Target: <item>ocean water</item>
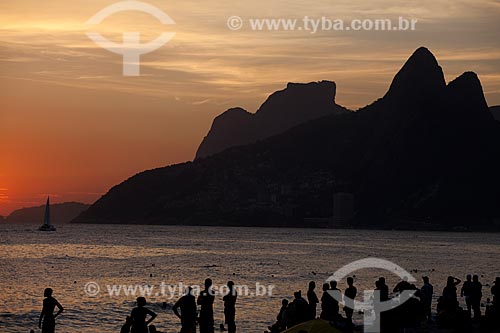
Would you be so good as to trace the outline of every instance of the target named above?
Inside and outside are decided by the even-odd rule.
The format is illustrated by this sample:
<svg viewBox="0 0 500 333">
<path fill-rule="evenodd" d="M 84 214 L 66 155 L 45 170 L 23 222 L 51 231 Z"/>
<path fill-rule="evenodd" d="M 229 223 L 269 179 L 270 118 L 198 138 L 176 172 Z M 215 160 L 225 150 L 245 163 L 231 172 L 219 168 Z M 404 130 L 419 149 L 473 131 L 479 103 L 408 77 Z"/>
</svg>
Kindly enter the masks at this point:
<svg viewBox="0 0 500 333">
<path fill-rule="evenodd" d="M 490 286 L 495 277 L 500 275 L 500 239 L 499 234 L 427 232 L 341 230 L 157 226 L 87 225 L 61 225 L 55 233 L 38 232 L 34 225 L 0 225 L 0 332 L 28 332 L 36 328 L 42 302 L 44 287 L 54 288 L 54 295 L 65 308 L 65 312 L 57 319 L 59 332 L 118 332 L 125 317 L 131 310 L 141 289 L 130 290 L 127 296 L 122 288 L 120 295 L 110 295 L 107 289 L 113 286 L 145 285 L 154 287 L 147 297 L 149 308 L 159 314 L 154 323 L 161 332 L 178 332 L 180 328 L 179 320 L 172 314 L 171 307 L 179 295 L 179 285 L 201 285 L 206 277 L 212 277 L 217 290 L 229 280 L 249 288 L 249 295 L 238 295 L 236 324 L 241 332 L 263 332 L 269 324 L 273 323 L 282 298 L 291 299 L 292 291 L 301 290 L 305 293 L 309 280 L 317 281 L 317 296 L 321 298 L 321 284 L 335 271 L 350 262 L 368 257 L 376 257 L 388 260 L 411 272 L 421 286 L 421 275 L 429 275 L 437 298 L 449 274 L 463 279 L 467 273 L 478 274 L 483 285 L 483 302 L 490 296 Z M 374 281 L 380 276 L 384 275 L 391 290 L 399 278 L 379 269 L 364 269 L 354 273 L 358 294 L 367 289 L 373 289 Z M 222 295 L 217 295 L 214 307 L 217 327 L 223 320 Z M 88 296 L 85 287 L 95 294 L 95 284 L 99 284 L 100 294 Z M 254 296 L 257 282 L 265 296 Z M 340 281 L 339 288 L 345 290 L 345 281 Z"/>
</svg>

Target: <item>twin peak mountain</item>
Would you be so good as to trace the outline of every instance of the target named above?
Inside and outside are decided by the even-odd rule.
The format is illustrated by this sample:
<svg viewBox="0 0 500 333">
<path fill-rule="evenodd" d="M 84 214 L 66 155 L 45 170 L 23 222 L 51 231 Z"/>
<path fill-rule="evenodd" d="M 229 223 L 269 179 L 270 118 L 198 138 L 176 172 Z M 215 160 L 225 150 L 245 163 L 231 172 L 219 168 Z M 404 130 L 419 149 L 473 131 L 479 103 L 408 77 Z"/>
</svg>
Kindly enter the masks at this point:
<svg viewBox="0 0 500 333">
<path fill-rule="evenodd" d="M 490 113 L 477 74 L 466 72 L 447 84 L 440 66 L 430 51 L 422 47 L 415 51 L 394 78 L 386 95 L 371 104 L 353 112 L 335 103 L 336 83 L 325 81 L 303 84 L 289 83 L 285 89 L 271 94 L 254 115 L 238 107 L 228 110 L 215 119 L 209 132 L 199 147 L 194 161 L 143 172 L 116 186 L 77 218 L 77 222 L 185 224 L 277 226 L 306 226 L 304 221 L 335 216 L 334 193 L 350 193 L 349 225 L 368 227 L 400 227 L 409 221 L 418 221 L 418 228 L 432 224 L 449 228 L 459 226 L 483 228 L 493 228 L 500 213 L 500 126 Z"/>
<path fill-rule="evenodd" d="M 330 81 L 322 81 L 304 84 L 298 83 L 289 83 L 285 89 L 274 93 L 263 103 L 256 113 L 250 113 L 239 107 L 231 108 L 215 118 L 208 134 L 201 143 L 196 153 L 195 159 L 203 158 L 223 151 L 231 147 L 240 146 L 256 142 L 284 132 L 300 124 L 329 115 L 341 115 L 351 111 L 335 103 L 336 87 L 335 83 Z M 421 47 L 415 51 L 395 77 L 388 92 L 383 99 L 384 103 L 396 103 L 405 102 L 409 104 L 425 102 L 446 95 L 447 87 L 443 72 L 436 59 L 428 49 Z M 474 73 L 468 72 L 456 79 L 449 90 L 456 89 L 464 89 L 463 93 L 467 93 L 464 99 L 474 98 L 477 105 L 481 105 L 481 110 L 487 108 L 482 92 L 480 82 Z"/>
</svg>

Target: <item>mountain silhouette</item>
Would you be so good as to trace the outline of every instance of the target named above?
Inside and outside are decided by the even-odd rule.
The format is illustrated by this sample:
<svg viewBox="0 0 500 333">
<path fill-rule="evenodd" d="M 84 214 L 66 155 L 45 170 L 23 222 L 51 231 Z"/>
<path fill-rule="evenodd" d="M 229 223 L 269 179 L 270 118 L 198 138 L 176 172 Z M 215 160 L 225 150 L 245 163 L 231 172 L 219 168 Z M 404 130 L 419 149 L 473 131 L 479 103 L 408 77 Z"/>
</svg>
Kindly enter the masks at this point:
<svg viewBox="0 0 500 333">
<path fill-rule="evenodd" d="M 491 113 L 495 119 L 495 120 L 500 121 L 500 105 L 496 106 L 494 106 L 490 107 L 490 111 Z"/>
<path fill-rule="evenodd" d="M 442 70 L 433 54 L 426 47 L 421 47 L 414 52 L 394 78 L 387 93 L 385 94 L 384 99 L 388 100 L 405 101 L 410 102 L 413 100 L 424 100 L 432 98 L 441 93 L 446 86 L 444 75 Z"/>
<path fill-rule="evenodd" d="M 59 224 L 68 223 L 88 208 L 91 205 L 75 202 L 67 202 L 65 203 L 52 204 L 50 207 L 51 211 L 51 224 Z M 5 222 L 10 223 L 27 223 L 42 224 L 45 210 L 45 205 L 41 205 L 41 206 L 22 208 L 15 211 L 5 218 Z"/>
<path fill-rule="evenodd" d="M 354 215 L 350 222 L 351 226 L 381 228 L 450 228 L 461 226 L 481 229 L 493 227 L 493 220 L 500 216 L 500 172 L 500 125 L 489 112 L 478 76 L 468 71 L 447 84 L 441 68 L 430 51 L 420 47 L 408 60 L 394 78 L 386 94 L 375 102 L 354 112 L 341 112 L 310 120 L 279 134 L 252 144 L 230 148 L 206 158 L 140 173 L 113 188 L 77 218 L 75 222 L 239 225 L 305 227 L 309 218 L 330 218 L 334 212 L 335 193 L 347 193 L 354 206 Z M 308 105 L 308 95 L 303 95 L 301 105 Z"/>
<path fill-rule="evenodd" d="M 253 143 L 280 133 L 309 120 L 332 114 L 338 114 L 349 111 L 335 103 L 336 87 L 335 82 L 325 81 L 304 84 L 296 83 L 288 83 L 286 89 L 273 93 L 261 106 L 254 115 L 241 108 L 231 108 L 215 118 L 209 132 L 198 148 L 195 159 L 206 157 L 222 151 L 228 148 Z"/>
</svg>

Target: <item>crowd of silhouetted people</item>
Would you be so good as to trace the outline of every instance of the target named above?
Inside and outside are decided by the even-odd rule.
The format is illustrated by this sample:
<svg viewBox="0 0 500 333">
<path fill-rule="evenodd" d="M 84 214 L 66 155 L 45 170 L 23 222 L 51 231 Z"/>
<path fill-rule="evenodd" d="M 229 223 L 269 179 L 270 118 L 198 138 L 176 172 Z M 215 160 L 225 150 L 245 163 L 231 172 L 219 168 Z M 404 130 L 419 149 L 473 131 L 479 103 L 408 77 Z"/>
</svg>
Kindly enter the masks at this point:
<svg viewBox="0 0 500 333">
<path fill-rule="evenodd" d="M 212 279 L 205 279 L 204 288 L 196 298 L 191 287 L 187 288 L 185 295 L 180 298 L 174 305 L 172 309 L 174 313 L 181 321 L 181 333 L 195 333 L 198 325 L 200 333 L 214 333 L 215 327 L 213 306 L 215 299 L 215 295 L 212 286 Z M 127 317 L 124 325 L 122 326 L 121 333 L 159 333 L 156 327 L 150 324 L 158 315 L 145 307 L 146 301 L 144 297 L 137 298 L 137 307 L 132 310 L 131 315 Z M 223 298 L 225 323 L 228 329 L 222 324 L 220 329 L 232 333 L 236 333 L 236 324 L 235 322 L 237 293 L 234 287 L 234 283 L 230 280 L 227 284 L 228 291 Z M 198 312 L 198 305 L 200 308 Z"/>
<path fill-rule="evenodd" d="M 403 278 L 393 289 L 394 297 L 390 297 L 389 290 L 384 277 L 380 277 L 375 283 L 375 289 L 381 302 L 393 302 L 390 310 L 378 313 L 382 332 L 400 332 L 406 329 L 420 329 L 425 322 L 429 327 L 433 326 L 443 329 L 450 329 L 456 332 L 473 332 L 478 328 L 482 333 L 500 329 L 500 277 L 496 278 L 491 289 L 493 300 L 486 299 L 484 316 L 481 311 L 482 301 L 482 286 L 477 275 L 467 275 L 466 280 L 462 285 L 461 279 L 449 276 L 446 285 L 437 300 L 436 317 L 432 317 L 432 306 L 434 294 L 434 289 L 428 276 L 422 277 L 422 284 L 420 288 Z M 310 281 L 307 293 L 307 300 L 303 297 L 300 290 L 294 293 L 294 299 L 290 302 L 286 299 L 282 300 L 280 309 L 276 317 L 276 322 L 268 328 L 271 333 L 277 333 L 282 332 L 298 324 L 317 318 L 317 305 L 321 307 L 319 318 L 329 321 L 331 325 L 342 331 L 349 332 L 354 329 L 353 320 L 353 301 L 358 296 L 353 277 L 346 278 L 347 287 L 343 294 L 337 286 L 337 282 L 324 283 L 322 287 L 323 293 L 320 300 L 315 291 L 316 285 L 314 281 Z M 460 307 L 458 299 L 458 287 L 461 283 L 460 296 L 465 299 L 466 309 Z M 409 295 L 407 299 L 400 296 L 405 292 Z M 344 307 L 340 309 L 339 302 L 344 302 Z"/>
<path fill-rule="evenodd" d="M 312 280 L 309 284 L 307 294 L 307 300 L 303 298 L 300 290 L 294 293 L 294 299 L 291 303 L 286 299 L 282 300 L 281 307 L 276 319 L 276 323 L 268 327 L 270 332 L 275 333 L 281 332 L 296 325 L 317 318 L 317 307 L 321 302 L 321 309 L 319 318 L 333 323 L 335 326 L 345 328 L 352 325 L 352 321 L 353 309 L 348 307 L 344 307 L 345 318 L 339 313 L 340 309 L 339 302 L 342 299 L 341 292 L 337 287 L 337 281 L 330 281 L 330 283 L 324 283 L 322 287 L 322 295 L 320 300 L 316 293 L 316 283 Z M 347 279 L 348 287 L 345 291 L 345 296 L 354 299 L 357 294 L 357 290 L 354 284 L 354 279 L 350 277 Z"/>
<path fill-rule="evenodd" d="M 383 277 L 375 281 L 375 289 L 380 305 L 384 302 L 395 302 L 390 310 L 378 313 L 382 332 L 400 332 L 405 329 L 420 328 L 424 322 L 435 324 L 438 328 L 451 329 L 455 332 L 474 332 L 478 327 L 482 333 L 500 329 L 500 277 L 496 278 L 491 288 L 493 300 L 487 299 L 485 306 L 482 302 L 482 286 L 478 275 L 467 275 L 465 283 L 450 275 L 441 294 L 437 299 L 436 315 L 434 318 L 431 312 L 434 294 L 434 289 L 427 275 L 422 278 L 423 283 L 420 288 L 403 278 L 393 289 L 394 297 L 390 298 L 388 285 Z M 282 300 L 280 309 L 274 324 L 268 327 L 271 333 L 279 333 L 299 324 L 317 318 L 318 304 L 320 308 L 319 318 L 327 321 L 333 326 L 344 332 L 353 331 L 353 300 L 359 295 L 352 276 L 346 279 L 347 287 L 343 293 L 337 286 L 337 280 L 322 284 L 322 296 L 318 299 L 315 281 L 310 281 L 305 299 L 300 290 L 294 293 L 294 299 L 290 302 L 286 299 Z M 191 287 L 186 292 L 174 305 L 172 309 L 181 322 L 181 333 L 195 333 L 198 326 L 200 333 L 213 333 L 215 329 L 213 305 L 215 300 L 211 279 L 206 279 L 204 288 L 196 298 Z M 146 307 L 146 298 L 138 297 L 136 306 L 127 317 L 121 329 L 120 333 L 160 333 L 151 323 L 158 315 Z M 44 292 L 43 308 L 38 322 L 43 333 L 55 333 L 55 318 L 63 312 L 63 307 L 52 295 L 52 289 L 47 288 Z M 228 293 L 223 297 L 225 322 L 227 329 L 221 323 L 220 330 L 236 333 L 235 310 L 237 295 L 233 281 L 228 281 Z M 465 298 L 466 309 L 459 306 L 458 296 Z M 409 295 L 407 300 L 397 296 Z M 486 308 L 483 316 L 481 306 Z M 344 304 L 341 310 L 340 302 Z M 58 311 L 54 314 L 56 307 Z"/>
<path fill-rule="evenodd" d="M 483 317 L 481 312 L 482 298 L 482 286 L 478 275 L 467 275 L 464 283 L 459 279 L 452 276 L 448 277 L 446 285 L 441 296 L 438 300 L 437 309 L 437 318 L 438 326 L 445 328 L 452 328 L 465 332 L 472 331 L 471 327 L 474 322 L 479 323 L 480 327 L 485 331 L 489 329 L 500 328 L 500 277 L 496 278 L 491 289 L 493 297 L 493 301 L 486 299 L 485 312 Z M 459 295 L 465 299 L 466 309 L 461 308 L 458 301 L 458 286 L 462 283 Z"/>
</svg>

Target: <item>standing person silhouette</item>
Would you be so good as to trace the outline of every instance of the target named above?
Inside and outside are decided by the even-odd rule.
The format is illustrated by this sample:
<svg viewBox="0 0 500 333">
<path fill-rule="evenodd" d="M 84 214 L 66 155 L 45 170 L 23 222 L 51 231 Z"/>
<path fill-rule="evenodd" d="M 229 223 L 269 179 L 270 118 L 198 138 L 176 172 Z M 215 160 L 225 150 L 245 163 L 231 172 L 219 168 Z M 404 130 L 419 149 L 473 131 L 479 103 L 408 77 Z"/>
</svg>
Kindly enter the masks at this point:
<svg viewBox="0 0 500 333">
<path fill-rule="evenodd" d="M 199 295 L 197 300 L 197 304 L 201 306 L 200 309 L 199 326 L 200 324 L 200 333 L 214 333 L 214 316 L 213 312 L 214 294 L 212 288 L 212 281 L 209 277 L 205 281 L 205 288 Z"/>
<path fill-rule="evenodd" d="M 378 281 L 379 281 L 380 299 L 381 302 L 386 301 L 389 299 L 389 288 L 386 284 L 385 278 L 384 277 L 380 277 Z"/>
<path fill-rule="evenodd" d="M 307 318 L 308 320 L 312 320 L 316 318 L 317 305 L 319 302 L 319 300 L 315 292 L 316 285 L 314 281 L 310 281 L 309 284 L 307 293 L 308 307 L 308 313 Z"/>
<path fill-rule="evenodd" d="M 442 296 L 443 304 L 446 309 L 456 309 L 458 305 L 457 296 L 457 288 L 456 288 L 462 281 L 459 279 L 452 276 L 447 277 L 447 283 L 444 289 L 443 288 Z"/>
<path fill-rule="evenodd" d="M 480 307 L 482 295 L 482 285 L 479 281 L 479 279 L 478 275 L 474 275 L 472 280 L 471 289 L 471 299 L 472 309 L 474 313 L 474 319 L 479 320 L 481 317 L 481 311 Z"/>
<path fill-rule="evenodd" d="M 465 298 L 467 309 L 468 314 L 469 318 L 471 316 L 472 302 L 472 277 L 469 273 L 466 277 L 466 281 L 464 282 L 462 286 L 460 295 Z"/>
<path fill-rule="evenodd" d="M 334 301 L 333 297 L 329 294 L 330 286 L 328 283 L 324 283 L 322 287 L 323 293 L 321 299 L 321 308 L 320 319 L 326 320 L 329 321 L 333 320 L 333 301 Z"/>
<path fill-rule="evenodd" d="M 331 281 L 330 282 L 330 293 L 332 293 L 336 295 L 336 297 L 332 297 L 332 316 L 333 320 L 337 319 L 339 315 L 339 303 L 338 299 L 340 299 L 342 294 L 341 295 L 341 290 L 337 288 L 337 281 L 333 280 Z"/>
<path fill-rule="evenodd" d="M 235 314 L 235 309 L 237 297 L 237 293 L 234 287 L 234 281 L 228 281 L 227 285 L 228 289 L 228 293 L 223 297 L 225 322 L 228 326 L 228 333 L 236 333 Z"/>
<path fill-rule="evenodd" d="M 294 316 L 296 321 L 295 324 L 296 324 L 308 321 L 308 316 L 309 306 L 307 301 L 302 297 L 301 290 L 294 292 L 294 299 L 290 305 L 295 312 Z"/>
<path fill-rule="evenodd" d="M 130 316 L 132 323 L 131 329 L 131 333 L 148 333 L 148 324 L 152 322 L 157 316 L 157 314 L 150 310 L 146 308 L 146 299 L 143 297 L 138 297 L 136 301 L 137 303 L 137 307 L 133 309 Z M 147 321 L 146 319 L 147 315 L 151 316 Z"/>
<path fill-rule="evenodd" d="M 494 280 L 493 285 L 491 288 L 491 293 L 493 296 L 493 304 L 495 308 L 500 310 L 500 277 L 496 277 L 495 282 Z"/>
<path fill-rule="evenodd" d="M 356 297 L 357 293 L 357 289 L 353 284 L 354 280 L 352 277 L 348 277 L 347 280 L 348 288 L 345 290 L 344 295 L 349 298 L 354 300 Z M 353 310 L 354 304 L 352 304 L 351 307 L 344 306 L 344 311 L 346 315 L 347 320 L 351 323 L 352 323 Z"/>
<path fill-rule="evenodd" d="M 174 305 L 172 309 L 174 313 L 181 321 L 181 329 L 180 333 L 196 333 L 196 328 L 197 310 L 196 301 L 191 287 L 188 287 L 186 294 L 179 299 Z M 179 314 L 179 308 L 181 312 Z"/>
<path fill-rule="evenodd" d="M 39 326 L 42 330 L 42 333 L 55 333 L 55 318 L 61 314 L 64 310 L 60 303 L 53 297 L 52 298 L 53 290 L 50 288 L 46 288 L 44 291 L 44 297 L 42 310 L 39 319 Z M 55 306 L 60 310 L 54 315 Z"/>
<path fill-rule="evenodd" d="M 432 321 L 432 316 L 431 309 L 433 293 L 433 286 L 430 284 L 428 276 L 423 276 L 422 278 L 424 283 L 420 290 L 421 292 L 421 298 L 422 306 L 424 311 L 424 315 L 426 316 L 428 321 Z"/>
</svg>

